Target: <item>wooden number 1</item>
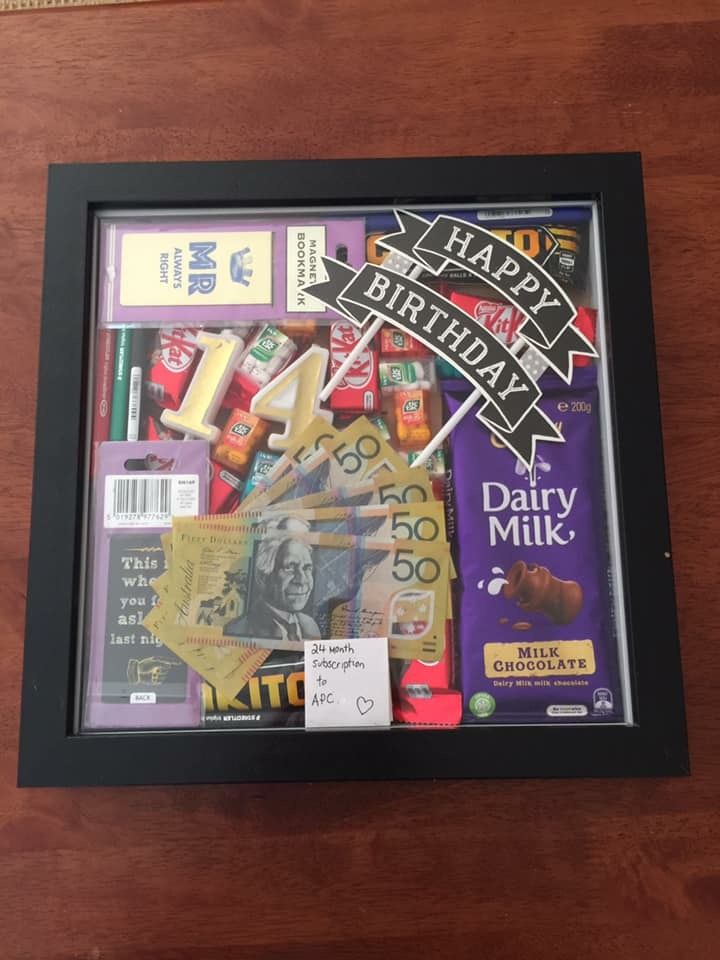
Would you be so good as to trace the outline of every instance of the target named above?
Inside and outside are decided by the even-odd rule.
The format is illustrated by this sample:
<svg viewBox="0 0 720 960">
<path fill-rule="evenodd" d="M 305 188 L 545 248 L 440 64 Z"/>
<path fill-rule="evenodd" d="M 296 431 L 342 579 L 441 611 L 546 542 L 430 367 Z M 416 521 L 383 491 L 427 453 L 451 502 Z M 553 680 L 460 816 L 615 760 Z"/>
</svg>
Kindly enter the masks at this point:
<svg viewBox="0 0 720 960">
<path fill-rule="evenodd" d="M 251 405 L 251 412 L 261 418 L 285 424 L 285 432 L 271 434 L 268 439 L 268 447 L 274 451 L 285 451 L 305 429 L 313 418 L 319 416 L 332 423 L 332 412 L 321 409 L 319 396 L 324 384 L 329 356 L 327 349 L 314 345 L 254 396 Z"/>
<path fill-rule="evenodd" d="M 180 407 L 177 411 L 163 410 L 161 420 L 164 425 L 191 437 L 207 440 L 211 443 L 216 443 L 221 430 L 212 424 L 231 379 L 244 346 L 243 339 L 228 333 L 218 335 L 202 330 L 197 337 L 197 346 L 204 352 Z"/>
</svg>

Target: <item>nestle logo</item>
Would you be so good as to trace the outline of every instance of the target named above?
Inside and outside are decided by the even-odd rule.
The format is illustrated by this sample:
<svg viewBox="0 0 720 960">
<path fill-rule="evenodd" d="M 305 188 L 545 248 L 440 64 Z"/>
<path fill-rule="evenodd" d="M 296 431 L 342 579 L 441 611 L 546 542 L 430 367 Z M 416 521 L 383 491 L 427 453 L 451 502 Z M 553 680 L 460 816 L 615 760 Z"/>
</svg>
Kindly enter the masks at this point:
<svg viewBox="0 0 720 960">
<path fill-rule="evenodd" d="M 164 330 L 160 329 L 159 334 L 159 344 L 162 361 L 165 367 L 173 371 L 179 372 L 190 366 L 195 356 L 197 329 L 180 329 Z"/>
</svg>

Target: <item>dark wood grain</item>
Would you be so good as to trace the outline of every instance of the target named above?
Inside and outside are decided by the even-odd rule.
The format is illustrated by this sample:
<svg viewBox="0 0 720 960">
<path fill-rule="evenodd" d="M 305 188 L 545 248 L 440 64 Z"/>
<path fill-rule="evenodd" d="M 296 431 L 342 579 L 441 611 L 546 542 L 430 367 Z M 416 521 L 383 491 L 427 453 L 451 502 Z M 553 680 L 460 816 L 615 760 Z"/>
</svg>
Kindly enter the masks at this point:
<svg viewBox="0 0 720 960">
<path fill-rule="evenodd" d="M 0 16 L 0 390 L 2 429 L 0 603 L 4 668 L 0 675 L 0 953 L 8 960 L 195 960 L 207 957 L 487 957 L 495 960 L 717 957 L 720 934 L 720 757 L 717 740 L 720 615 L 718 556 L 720 278 L 717 271 L 719 190 L 720 10 L 715 0 L 539 4 L 531 0 L 454 4 L 418 1 L 197 0 L 188 2 Z M 14 786 L 47 162 L 78 161 L 400 156 L 614 150 L 643 150 L 660 381 L 693 768 L 691 779 L 636 781 L 346 784 L 19 792 Z"/>
</svg>

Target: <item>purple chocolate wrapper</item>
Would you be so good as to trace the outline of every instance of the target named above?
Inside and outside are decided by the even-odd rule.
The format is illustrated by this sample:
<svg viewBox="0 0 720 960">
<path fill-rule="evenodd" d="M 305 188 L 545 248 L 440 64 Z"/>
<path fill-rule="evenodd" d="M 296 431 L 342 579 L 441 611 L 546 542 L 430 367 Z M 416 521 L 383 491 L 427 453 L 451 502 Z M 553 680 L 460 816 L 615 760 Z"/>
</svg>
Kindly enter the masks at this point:
<svg viewBox="0 0 720 960">
<path fill-rule="evenodd" d="M 104 442 L 98 448 L 94 481 L 92 566 L 90 570 L 91 604 L 89 611 L 89 645 L 85 703 L 83 709 L 84 728 L 139 728 L 198 727 L 201 721 L 200 678 L 163 647 L 150 644 L 150 634 L 140 624 L 153 601 L 151 580 L 165 569 L 159 535 L 171 529 L 169 524 L 132 528 L 107 525 L 105 514 L 106 477 L 119 476 L 126 479 L 180 475 L 196 477 L 198 512 L 203 514 L 207 507 L 209 447 L 204 440 L 151 442 Z M 165 665 L 166 672 L 160 683 L 150 681 L 152 661 Z M 141 696 L 150 693 L 156 702 L 142 702 Z M 150 469 L 135 468 L 144 462 Z"/>
<path fill-rule="evenodd" d="M 540 380 L 543 396 L 539 405 L 561 429 L 566 442 L 539 444 L 533 475 L 469 413 L 451 434 L 451 506 L 454 510 L 456 561 L 458 568 L 456 614 L 460 623 L 456 628 L 465 723 L 623 721 L 623 708 L 608 584 L 609 564 L 598 428 L 598 399 L 595 368 L 575 370 L 571 387 L 550 374 Z M 449 415 L 455 412 L 468 394 L 469 386 L 454 380 L 443 385 Z"/>
<path fill-rule="evenodd" d="M 272 321 L 338 320 L 337 314 L 301 292 L 303 287 L 325 277 L 320 256 L 329 255 L 359 268 L 364 261 L 365 231 L 364 219 L 320 219 L 313 217 L 261 221 L 236 218 L 175 219 L 165 218 L 103 220 L 100 233 L 98 322 L 101 327 L 116 325 L 222 327 Z"/>
</svg>

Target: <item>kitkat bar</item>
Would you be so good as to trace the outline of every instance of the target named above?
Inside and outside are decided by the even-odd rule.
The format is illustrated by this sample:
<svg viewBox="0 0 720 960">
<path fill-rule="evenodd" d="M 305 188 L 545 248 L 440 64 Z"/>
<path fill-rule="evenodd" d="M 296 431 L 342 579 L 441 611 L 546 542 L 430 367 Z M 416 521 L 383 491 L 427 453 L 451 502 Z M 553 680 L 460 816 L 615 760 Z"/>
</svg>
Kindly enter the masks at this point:
<svg viewBox="0 0 720 960">
<path fill-rule="evenodd" d="M 525 319 L 523 312 L 513 305 L 467 294 L 456 290 L 450 293 L 450 300 L 509 347 L 516 341 L 518 331 Z M 573 325 L 594 345 L 597 310 L 579 306 Z M 593 363 L 590 357 L 575 355 L 572 362 L 575 367 L 583 367 Z"/>
<path fill-rule="evenodd" d="M 147 394 L 159 406 L 175 410 L 179 407 L 186 389 L 192 377 L 198 356 L 197 339 L 198 328 L 169 328 L 158 330 L 145 385 Z"/>
<path fill-rule="evenodd" d="M 501 303 L 455 291 L 449 296 L 452 302 L 509 346 L 515 341 L 517 331 L 525 319 L 524 313 L 512 304 Z"/>
<path fill-rule="evenodd" d="M 380 395 L 378 379 L 378 349 L 373 340 L 357 356 L 352 365 L 331 395 L 330 406 L 333 411 L 374 412 L 380 409 Z M 330 330 L 331 376 L 335 373 L 362 335 L 361 331 L 349 322 L 340 321 L 332 324 Z"/>
</svg>

